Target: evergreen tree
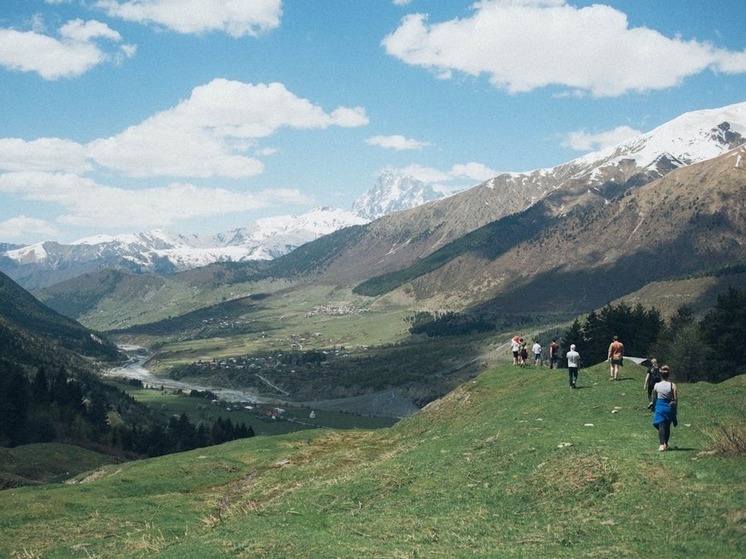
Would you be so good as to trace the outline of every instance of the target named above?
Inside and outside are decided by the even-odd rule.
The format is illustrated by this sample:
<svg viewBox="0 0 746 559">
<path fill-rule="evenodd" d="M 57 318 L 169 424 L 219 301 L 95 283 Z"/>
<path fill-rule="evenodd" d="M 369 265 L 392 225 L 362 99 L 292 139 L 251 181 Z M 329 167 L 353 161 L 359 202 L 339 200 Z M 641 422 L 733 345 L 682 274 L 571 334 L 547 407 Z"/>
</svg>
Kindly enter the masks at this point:
<svg viewBox="0 0 746 559">
<path fill-rule="evenodd" d="M 678 327 L 671 341 L 666 350 L 665 359 L 661 364 L 669 364 L 673 377 L 677 380 L 687 382 L 694 382 L 708 379 L 709 371 L 705 355 L 703 351 L 702 336 L 700 327 L 696 322 L 692 321 Z"/>
<path fill-rule="evenodd" d="M 746 294 L 731 287 L 724 293 L 718 296 L 716 306 L 704 316 L 700 324 L 702 339 L 708 346 L 708 365 L 711 369 L 711 380 L 718 381 L 746 372 L 746 355 L 741 349 L 746 331 Z"/>
<path fill-rule="evenodd" d="M 27 434 L 26 429 L 29 411 L 31 403 L 29 383 L 23 371 L 16 366 L 6 362 L 0 362 L 0 445 L 16 446 L 25 442 Z"/>
</svg>

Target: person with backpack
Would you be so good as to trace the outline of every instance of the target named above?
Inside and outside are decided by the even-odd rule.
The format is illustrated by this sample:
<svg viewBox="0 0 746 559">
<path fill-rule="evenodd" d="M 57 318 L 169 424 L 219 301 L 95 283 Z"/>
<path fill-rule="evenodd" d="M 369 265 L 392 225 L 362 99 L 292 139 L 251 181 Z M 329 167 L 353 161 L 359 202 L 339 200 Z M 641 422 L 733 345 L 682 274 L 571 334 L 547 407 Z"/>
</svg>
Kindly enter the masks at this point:
<svg viewBox="0 0 746 559">
<path fill-rule="evenodd" d="M 653 389 L 656 383 L 660 382 L 661 379 L 660 372 L 656 358 L 651 358 L 651 365 L 647 371 L 644 382 L 644 388 L 647 392 L 648 398 L 648 409 L 652 410 L 654 402 L 653 401 Z"/>
<path fill-rule="evenodd" d="M 669 449 L 669 441 L 671 429 L 671 425 L 675 426 L 678 424 L 677 415 L 678 390 L 676 385 L 668 380 L 670 371 L 668 365 L 663 365 L 660 369 L 661 381 L 655 384 L 653 390 L 653 395 L 655 403 L 655 407 L 653 419 L 653 426 L 658 430 L 659 438 L 659 451 L 665 451 Z"/>
</svg>

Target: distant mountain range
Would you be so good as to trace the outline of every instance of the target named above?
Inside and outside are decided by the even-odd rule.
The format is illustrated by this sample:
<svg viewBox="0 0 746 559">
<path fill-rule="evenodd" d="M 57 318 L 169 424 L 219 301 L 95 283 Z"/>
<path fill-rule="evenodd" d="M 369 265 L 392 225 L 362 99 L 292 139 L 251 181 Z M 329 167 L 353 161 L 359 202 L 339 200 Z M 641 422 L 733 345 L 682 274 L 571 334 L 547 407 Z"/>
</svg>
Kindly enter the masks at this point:
<svg viewBox="0 0 746 559">
<path fill-rule="evenodd" d="M 260 219 L 246 227 L 210 236 L 188 235 L 159 230 L 116 236 L 100 236 L 85 238 L 69 244 L 48 241 L 25 246 L 0 243 L 0 270 L 28 289 L 44 287 L 96 270 L 111 269 L 147 274 L 169 274 L 218 262 L 240 262 L 272 259 L 285 254 L 306 243 L 345 227 L 363 224 L 389 213 L 411 208 L 442 196 L 429 185 L 410 177 L 385 171 L 370 190 L 354 203 L 352 211 L 326 207 L 320 207 L 300 216 L 285 215 Z"/>
<path fill-rule="evenodd" d="M 601 208 L 630 189 L 648 184 L 675 171 L 725 154 L 746 141 L 746 102 L 722 108 L 687 113 L 657 128 L 611 148 L 595 152 L 551 168 L 522 173 L 504 173 L 460 193 L 442 198 L 431 186 L 411 178 L 385 171 L 374 186 L 353 205 L 352 211 L 321 207 L 302 216 L 283 216 L 261 220 L 248 227 L 206 238 L 158 231 L 114 237 L 89 238 L 67 245 L 50 241 L 20 248 L 10 246 L 0 254 L 0 270 L 28 289 L 37 289 L 96 270 L 113 269 L 142 274 L 169 274 L 218 262 L 268 261 L 286 255 L 305 244 L 354 225 L 366 225 L 365 234 L 347 247 L 342 246 L 322 272 L 335 281 L 355 283 L 369 280 L 372 269 L 380 275 L 399 270 L 430 255 L 467 234 L 508 216 L 514 216 L 514 225 L 494 242 L 517 244 L 544 229 L 549 220 L 569 215 L 577 208 Z"/>
</svg>

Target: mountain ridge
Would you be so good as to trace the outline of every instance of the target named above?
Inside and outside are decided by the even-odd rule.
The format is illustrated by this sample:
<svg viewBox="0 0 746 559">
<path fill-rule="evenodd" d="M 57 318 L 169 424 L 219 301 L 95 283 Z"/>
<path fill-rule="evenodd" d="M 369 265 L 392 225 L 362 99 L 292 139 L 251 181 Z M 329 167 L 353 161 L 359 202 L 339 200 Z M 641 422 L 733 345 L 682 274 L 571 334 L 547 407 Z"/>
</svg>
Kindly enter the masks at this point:
<svg viewBox="0 0 746 559">
<path fill-rule="evenodd" d="M 216 235 L 209 241 L 193 235 L 178 235 L 155 232 L 126 237 L 130 243 L 80 241 L 72 245 L 49 242 L 4 252 L 0 257 L 0 269 L 28 288 L 37 288 L 84 273 L 112 266 L 137 273 L 171 273 L 211 263 L 274 259 L 335 230 L 372 221 L 375 240 L 358 246 L 356 250 L 369 254 L 369 261 L 377 260 L 383 273 L 430 253 L 458 237 L 506 215 L 519 212 L 546 198 L 558 216 L 576 205 L 602 204 L 632 187 L 647 183 L 679 168 L 714 157 L 744 142 L 746 134 L 746 102 L 721 108 L 690 112 L 618 145 L 585 155 L 558 166 L 521 173 L 504 173 L 459 193 L 435 199 L 433 188 L 419 181 L 385 171 L 374 186 L 356 202 L 356 213 L 332 208 L 320 208 L 302 216 L 283 216 L 261 220 L 252 226 Z M 335 270 L 353 281 L 360 281 L 345 270 Z"/>
</svg>

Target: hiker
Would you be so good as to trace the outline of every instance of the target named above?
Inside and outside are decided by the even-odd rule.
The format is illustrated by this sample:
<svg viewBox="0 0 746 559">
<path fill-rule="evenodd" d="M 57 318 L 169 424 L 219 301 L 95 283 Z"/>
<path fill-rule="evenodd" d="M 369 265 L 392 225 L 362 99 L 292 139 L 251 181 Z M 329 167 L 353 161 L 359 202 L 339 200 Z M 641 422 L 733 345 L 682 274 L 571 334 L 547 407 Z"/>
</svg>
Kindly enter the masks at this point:
<svg viewBox="0 0 746 559">
<path fill-rule="evenodd" d="M 541 366 L 542 356 L 542 347 L 538 341 L 535 341 L 532 347 L 532 351 L 534 355 L 534 362 L 535 366 Z"/>
<path fill-rule="evenodd" d="M 558 368 L 559 364 L 559 351 L 560 347 L 556 340 L 552 339 L 549 347 L 550 365 L 550 369 L 554 369 Z"/>
<path fill-rule="evenodd" d="M 520 342 L 519 361 L 521 367 L 524 368 L 526 364 L 528 357 L 527 345 L 523 338 L 520 338 Z"/>
<path fill-rule="evenodd" d="M 618 378 L 619 367 L 623 365 L 624 347 L 623 343 L 619 341 L 618 336 L 615 335 L 608 349 L 608 360 L 610 363 L 610 380 L 616 381 Z"/>
<path fill-rule="evenodd" d="M 678 422 L 677 419 L 677 413 L 678 390 L 676 385 L 668 380 L 670 372 L 668 365 L 663 365 L 660 369 L 660 375 L 662 380 L 655 384 L 653 390 L 653 394 L 655 409 L 653 419 L 653 426 L 658 430 L 659 440 L 659 451 L 665 451 L 669 449 L 669 442 L 671 425 L 676 426 Z"/>
<path fill-rule="evenodd" d="M 513 357 L 513 365 L 517 365 L 518 363 L 520 347 L 520 340 L 519 336 L 514 336 L 511 340 L 511 346 Z"/>
<path fill-rule="evenodd" d="M 644 381 L 644 388 L 647 392 L 648 400 L 648 404 L 647 408 L 652 410 L 654 402 L 653 401 L 653 389 L 656 383 L 661 380 L 660 371 L 656 358 L 651 358 L 651 365 L 648 369 Z"/>
<path fill-rule="evenodd" d="M 568 370 L 570 387 L 573 389 L 577 388 L 576 384 L 578 375 L 580 359 L 580 356 L 576 349 L 575 343 L 570 346 L 570 351 L 567 352 L 566 356 L 568 364 Z"/>
</svg>

